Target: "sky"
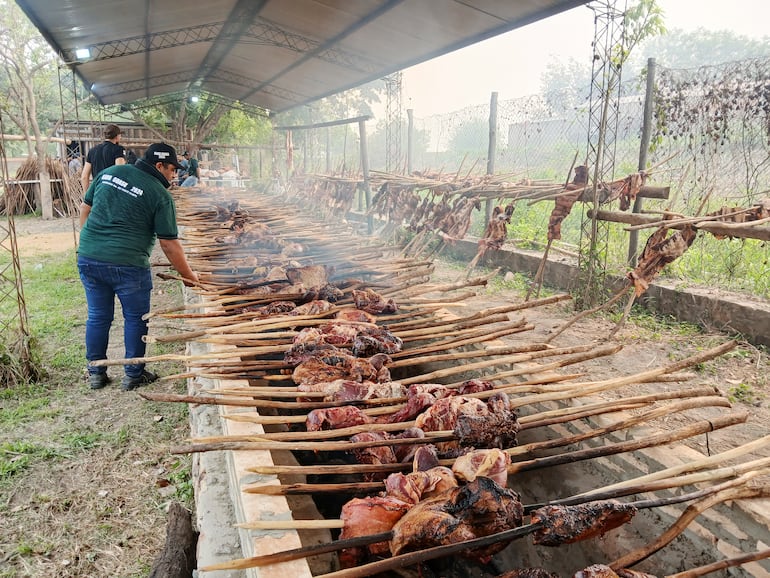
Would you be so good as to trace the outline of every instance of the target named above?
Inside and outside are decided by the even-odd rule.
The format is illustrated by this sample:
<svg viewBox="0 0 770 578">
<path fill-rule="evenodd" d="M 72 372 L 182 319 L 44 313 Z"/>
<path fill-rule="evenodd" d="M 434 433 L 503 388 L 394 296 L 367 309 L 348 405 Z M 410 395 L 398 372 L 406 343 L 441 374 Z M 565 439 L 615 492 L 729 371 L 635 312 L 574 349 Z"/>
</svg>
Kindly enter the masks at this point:
<svg viewBox="0 0 770 578">
<path fill-rule="evenodd" d="M 496 91 L 500 101 L 536 94 L 539 90 L 541 74 L 551 59 L 566 61 L 570 58 L 591 63 L 591 44 L 594 34 L 594 13 L 587 6 L 582 6 L 404 70 L 402 82 L 402 107 L 414 109 L 415 116 L 422 117 L 454 111 L 467 106 L 489 103 L 491 93 Z M 770 3 L 765 0 L 659 0 L 658 4 L 662 9 L 667 30 L 682 29 L 689 32 L 701 28 L 709 30 L 731 30 L 738 34 L 759 38 L 770 35 L 766 17 L 770 15 Z"/>
</svg>

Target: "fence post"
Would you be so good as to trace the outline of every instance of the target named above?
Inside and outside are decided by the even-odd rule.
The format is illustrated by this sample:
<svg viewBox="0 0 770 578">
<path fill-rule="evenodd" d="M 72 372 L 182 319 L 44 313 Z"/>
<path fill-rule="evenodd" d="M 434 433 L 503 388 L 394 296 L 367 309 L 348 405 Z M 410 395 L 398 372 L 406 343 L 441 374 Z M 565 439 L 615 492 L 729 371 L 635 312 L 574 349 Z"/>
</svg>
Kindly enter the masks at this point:
<svg viewBox="0 0 770 578">
<path fill-rule="evenodd" d="M 407 131 L 407 175 L 411 175 L 413 168 L 413 149 L 414 127 L 413 109 L 407 109 L 408 124 Z"/>
<path fill-rule="evenodd" d="M 367 212 L 371 209 L 371 193 L 369 177 L 369 169 L 368 150 L 366 133 L 365 120 L 359 120 L 360 150 L 361 163 L 363 178 L 363 184 L 365 199 L 365 208 Z M 373 224 L 373 218 L 370 213 L 367 218 L 368 230 L 368 234 L 372 234 L 374 229 Z"/>
<path fill-rule="evenodd" d="M 655 58 L 649 58 L 647 64 L 647 70 L 646 89 L 644 107 L 642 131 L 639 155 L 638 170 L 642 171 L 646 169 L 648 151 L 650 146 L 651 136 L 654 87 L 656 65 Z M 631 267 L 636 267 L 637 263 L 638 241 L 639 231 L 633 230 L 629 233 L 628 262 Z M 634 202 L 632 210 L 633 213 L 640 213 L 642 209 L 643 198 L 637 196 Z"/>
<path fill-rule="evenodd" d="M 327 175 L 330 175 L 332 170 L 331 165 L 331 137 L 330 133 L 331 127 L 326 127 L 326 131 L 325 135 L 326 139 L 325 169 Z"/>
<path fill-rule="evenodd" d="M 496 145 L 497 141 L 497 110 L 498 92 L 491 92 L 489 123 L 489 136 L 488 149 L 487 166 L 486 175 L 493 175 L 495 171 Z M 492 212 L 493 199 L 488 199 L 485 204 L 485 224 L 491 219 Z"/>
</svg>

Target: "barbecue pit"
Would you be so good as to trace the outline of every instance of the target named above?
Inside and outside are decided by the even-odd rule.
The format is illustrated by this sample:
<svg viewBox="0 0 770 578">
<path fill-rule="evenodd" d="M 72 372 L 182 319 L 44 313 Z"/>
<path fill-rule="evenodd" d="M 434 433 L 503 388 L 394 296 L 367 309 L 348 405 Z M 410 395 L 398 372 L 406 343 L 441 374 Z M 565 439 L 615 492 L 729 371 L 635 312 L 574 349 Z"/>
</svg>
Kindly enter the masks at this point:
<svg viewBox="0 0 770 578">
<path fill-rule="evenodd" d="M 243 522 L 256 520 L 264 522 L 283 521 L 316 515 L 308 496 L 279 496 L 244 492 L 260 485 L 277 486 L 293 483 L 265 473 L 279 462 L 292 461 L 287 452 L 262 450 L 195 453 L 196 477 L 198 481 L 199 524 L 203 531 L 199 553 L 200 566 L 300 547 L 300 535 L 308 542 L 324 542 L 336 529 L 321 521 L 318 526 L 328 526 L 312 535 L 306 528 L 296 531 L 281 529 L 240 529 L 236 534 L 230 527 L 232 519 L 217 526 L 218 507 L 208 506 L 209 500 L 231 502 L 234 519 Z M 620 479 L 628 479 L 703 457 L 696 452 L 677 445 L 675 451 L 653 447 L 554 467 L 515 472 L 507 484 L 521 494 L 523 503 L 542 502 L 603 487 Z M 638 514 L 633 524 L 614 530 L 603 539 L 562 546 L 551 551 L 532 546 L 529 541 L 519 540 L 496 557 L 495 566 L 485 567 L 485 571 L 511 569 L 518 566 L 541 565 L 562 576 L 598 561 L 605 562 L 621 556 L 670 525 L 678 514 L 674 508 L 657 508 Z M 720 517 L 729 514 L 736 528 L 747 529 L 746 536 L 766 536 L 767 529 L 755 504 L 736 502 L 729 508 L 705 514 L 697 529 L 668 546 L 663 557 L 657 557 L 636 567 L 663 575 L 677 569 L 697 566 L 709 561 L 715 537 L 719 537 L 722 557 L 731 555 L 747 537 L 728 532 Z M 446 383 L 477 376 L 506 375 L 520 382 L 528 379 L 550 360 L 527 361 L 527 365 L 501 363 L 489 354 L 496 341 L 482 342 L 460 364 L 465 373 L 451 371 L 453 364 L 444 361 L 433 364 L 428 360 L 402 367 L 398 377 L 409 381 L 407 369 L 415 375 L 438 375 L 447 370 Z M 201 405 L 193 411 L 194 437 L 210 437 L 219 426 L 224 436 L 260 436 L 274 427 L 230 419 L 220 419 L 218 415 L 254 414 L 254 409 L 231 405 Z M 401 289 L 405 301 L 418 313 L 429 305 L 441 305 L 443 320 L 449 316 L 448 305 L 432 302 L 430 292 L 420 293 L 426 284 L 421 266 L 399 262 L 394 268 L 383 258 L 383 269 L 379 270 L 369 262 L 355 265 L 363 270 L 367 282 L 382 285 L 382 278 L 398 279 L 398 272 L 414 270 L 414 278 L 419 282 Z M 519 445 L 572 435 L 618 421 L 619 414 L 612 413 L 520 432 Z M 191 394 L 202 395 L 202 389 L 236 391 L 240 388 L 263 387 L 266 379 L 273 385 L 291 386 L 284 373 L 263 373 L 253 380 L 220 379 L 208 380 L 197 377 L 191 386 Z M 225 337 L 243 330 L 216 331 L 211 323 L 204 331 L 205 342 L 194 342 L 192 351 L 210 359 L 217 350 L 223 358 L 239 348 Z M 293 576 L 316 575 L 330 570 L 328 557 L 311 565 L 304 560 L 295 561 L 273 571 Z M 596 446 L 627 443 L 632 440 L 656 436 L 655 430 L 645 430 L 636 425 L 609 434 Z M 520 406 L 521 418 L 572 406 L 573 401 L 568 398 L 555 401 L 535 401 Z M 268 223 L 287 237 L 284 242 L 308 244 L 313 235 L 306 223 L 301 233 L 279 218 Z M 333 266 L 355 272 L 354 265 L 343 259 L 338 234 L 333 254 Z M 202 227 L 199 233 L 189 221 L 187 237 L 194 243 L 196 234 L 211 237 L 211 228 Z M 226 482 L 229 489 L 226 497 L 212 498 L 214 491 Z M 248 214 L 267 214 L 267 209 L 256 204 L 248 209 Z M 211 366 L 196 367 L 193 361 L 191 370 L 198 373 L 212 372 Z M 224 252 L 203 250 L 207 257 L 221 259 Z M 322 260 L 321 250 L 307 249 L 317 263 Z M 191 215 L 196 211 L 181 202 L 180 213 Z M 253 352 L 261 346 L 250 344 L 241 346 L 240 351 Z M 320 506 L 332 502 L 330 496 L 315 497 Z M 467 374 L 467 369 L 487 360 L 492 362 Z M 350 254 L 367 252 L 359 246 L 349 245 Z M 281 412 L 275 408 L 258 409 L 260 415 Z M 720 408 L 716 416 L 729 415 L 731 410 Z M 267 576 L 274 570 L 261 569 L 256 575 Z M 211 206 L 211 201 L 198 201 L 196 207 Z M 417 298 L 408 294 L 416 291 L 422 304 L 415 305 Z M 579 403 L 588 404 L 597 400 L 581 398 Z M 554 450 L 536 454 L 544 459 Z M 398 323 L 408 323 L 408 316 L 399 318 Z M 216 275 L 226 278 L 220 266 Z M 427 318 L 437 322 L 432 310 Z M 609 347 L 601 355 L 614 354 Z M 268 356 L 276 362 L 277 351 Z M 227 475 L 223 474 L 222 466 L 227 465 Z M 371 249 L 374 255 L 383 248 Z M 236 542 L 240 543 L 241 552 L 237 552 Z M 660 568 L 661 560 L 669 567 Z M 239 318 L 234 323 L 248 323 Z M 275 213 L 274 203 L 269 211 Z"/>
</svg>

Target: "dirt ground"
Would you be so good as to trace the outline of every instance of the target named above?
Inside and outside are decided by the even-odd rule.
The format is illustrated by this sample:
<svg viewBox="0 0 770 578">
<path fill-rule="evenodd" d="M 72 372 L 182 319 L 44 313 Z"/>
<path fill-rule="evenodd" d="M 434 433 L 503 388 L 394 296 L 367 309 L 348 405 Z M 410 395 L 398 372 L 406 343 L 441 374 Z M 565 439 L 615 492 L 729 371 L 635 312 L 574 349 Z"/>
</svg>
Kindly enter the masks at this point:
<svg viewBox="0 0 770 578">
<path fill-rule="evenodd" d="M 86 493 L 101 493 L 112 498 L 109 508 L 122 509 L 122 516 L 136 516 L 136 527 L 127 533 L 126 542 L 106 545 L 97 552 L 100 557 L 111 556 L 120 561 L 124 571 L 110 575 L 121 576 L 141 575 L 124 561 L 132 539 L 141 540 L 142 556 L 161 546 L 165 522 L 162 509 L 156 508 L 153 515 L 139 509 L 130 495 L 149 491 L 147 498 L 159 504 L 164 501 L 160 480 L 168 478 L 171 465 L 167 451 L 169 440 L 148 456 L 130 448 L 104 458 L 113 471 L 107 472 L 84 466 L 68 472 L 60 481 L 71 487 L 87 488 Z M 693 368 L 693 377 L 688 382 L 639 385 L 602 395 L 613 398 L 666 389 L 711 385 L 733 401 L 734 409 L 749 412 L 746 423 L 687 442 L 704 453 L 721 451 L 770 434 L 770 393 L 768 351 L 742 343 L 731 353 Z M 562 371 L 583 373 L 594 380 L 638 373 L 667 364 L 729 340 L 727 335 L 700 332 L 667 320 L 658 320 L 646 315 L 635 315 L 615 339 L 623 346 L 621 353 L 588 361 Z M 154 403 L 150 409 L 134 396 L 121 395 L 115 390 L 110 397 L 93 393 L 68 396 L 69 412 L 82 420 L 86 415 L 97 421 L 115 420 L 126 427 L 151 427 L 152 420 L 163 420 L 166 410 Z M 72 220 L 47 221 L 24 219 L 17 222 L 18 248 L 24 260 L 53 251 L 70 249 L 74 244 Z M 516 338 L 534 343 L 546 338 L 574 313 L 570 301 L 527 310 L 520 314 L 536 327 Z M 609 317 L 594 316 L 579 322 L 552 343 L 556 346 L 563 347 L 603 340 L 615 324 Z M 523 300 L 521 293 L 505 283 L 492 283 L 477 296 L 466 301 L 461 313 Z M 69 562 L 63 570 L 61 565 L 74 557 L 51 561 L 48 574 L 19 572 L 18 576 L 94 576 L 94 565 Z M 673 430 L 687 420 L 707 418 L 726 410 L 721 408 L 690 411 L 659 420 L 656 425 Z M 438 263 L 435 282 L 457 281 L 465 274 L 462 266 Z M 50 478 L 41 473 L 25 482 L 39 487 L 24 488 L 23 495 L 40 495 L 50 491 Z M 168 434 L 170 440 L 181 439 L 188 434 L 178 422 L 177 430 Z M 58 513 L 49 511 L 45 516 L 29 517 L 28 523 L 40 523 Z M 163 307 L 163 286 L 154 297 L 154 307 Z M 77 557 L 80 545 L 71 543 L 72 552 L 58 552 L 63 556 Z M 174 391 L 171 385 L 157 385 L 156 389 Z M 69 513 L 69 523 L 77 525 L 77 517 Z M 88 497 L 87 503 L 94 507 L 93 499 Z M 79 499 L 76 493 L 67 499 Z"/>
<path fill-rule="evenodd" d="M 600 380 L 639 373 L 665 366 L 732 340 L 728 334 L 703 332 L 694 326 L 638 313 L 633 314 L 611 342 L 607 342 L 607 336 L 615 326 L 617 318 L 606 315 L 592 315 L 577 322 L 549 344 L 558 347 L 567 347 L 592 343 L 619 343 L 622 347 L 620 353 L 587 361 L 559 370 L 566 373 L 580 372 L 586 375 L 581 380 Z M 770 434 L 770 358 L 767 350 L 740 341 L 735 349 L 720 357 L 686 370 L 692 378 L 683 382 L 636 384 L 619 390 L 601 393 L 600 397 L 607 399 L 705 386 L 713 387 L 732 401 L 734 411 L 747 411 L 747 422 L 686 442 L 703 453 L 722 451 Z M 522 311 L 519 315 L 535 326 L 533 330 L 520 334 L 519 339 L 528 342 L 538 342 L 546 340 L 576 313 L 570 300 Z M 474 311 L 522 301 L 522 292 L 506 287 L 506 283 L 491 283 L 476 297 L 466 300 L 466 306 L 456 312 Z M 706 419 L 726 412 L 726 408 L 707 408 L 669 416 L 654 422 L 656 426 L 665 429 L 675 429 L 692 420 Z M 465 275 L 462 265 L 442 263 L 438 261 L 435 280 L 441 282 L 456 282 Z M 770 455 L 769 447 L 761 454 Z"/>
<path fill-rule="evenodd" d="M 79 438 L 84 445 L 68 455 L 60 455 L 26 469 L 8 494 L 0 490 L 0 577 L 83 577 L 112 576 L 124 578 L 147 576 L 151 565 L 165 544 L 167 506 L 173 501 L 181 501 L 189 481 L 189 457 L 170 454 L 170 448 L 190 436 L 185 406 L 145 402 L 134 392 L 120 392 L 121 367 L 109 368 L 114 382 L 98 392 L 88 389 L 84 368 L 77 381 L 68 384 L 56 375 L 43 379 L 38 385 L 49 392 L 45 409 L 33 410 L 29 407 L 42 401 L 38 394 L 16 400 L 0 400 L 0 406 L 10 415 L 16 410 L 39 416 L 32 422 L 22 422 L 0 433 L 0 442 L 18 438 L 45 447 L 58 447 Z M 16 220 L 17 243 L 22 267 L 34 266 L 53 253 L 72 252 L 75 246 L 72 219 L 43 220 L 23 217 Z M 180 301 L 181 292 L 176 282 L 154 281 L 153 307 L 167 307 Z M 122 358 L 122 322 L 118 304 L 111 334 L 109 357 Z M 178 393 L 185 391 L 184 380 L 153 384 L 153 390 Z M 153 368 L 163 376 L 178 372 L 178 365 L 165 363 Z M 82 320 L 73 320 L 73 329 L 83 340 L 85 311 Z M 27 297 L 27 310 L 34 312 L 35 303 Z"/>
</svg>

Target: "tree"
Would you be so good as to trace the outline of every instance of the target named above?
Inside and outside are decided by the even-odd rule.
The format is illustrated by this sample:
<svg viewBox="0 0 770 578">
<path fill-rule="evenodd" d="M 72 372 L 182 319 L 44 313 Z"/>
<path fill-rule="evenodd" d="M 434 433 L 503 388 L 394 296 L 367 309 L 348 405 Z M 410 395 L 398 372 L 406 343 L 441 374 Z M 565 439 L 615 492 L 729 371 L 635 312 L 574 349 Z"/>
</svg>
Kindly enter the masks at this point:
<svg viewBox="0 0 770 578">
<path fill-rule="evenodd" d="M 488 119 L 478 118 L 468 118 L 455 129 L 448 146 L 449 150 L 462 155 L 469 155 L 473 157 L 486 158 L 488 152 L 489 130 L 489 124 Z"/>
<path fill-rule="evenodd" d="M 770 56 L 770 38 L 756 39 L 737 34 L 729 30 L 711 31 L 701 29 L 691 32 L 675 29 L 664 34 L 647 40 L 640 49 L 634 61 L 640 68 L 648 57 L 654 57 L 659 65 L 669 68 L 697 68 L 703 66 L 766 56 Z"/>
<path fill-rule="evenodd" d="M 53 217 L 53 209 L 50 187 L 50 181 L 45 162 L 47 143 L 43 136 L 43 128 L 38 120 L 45 117 L 39 107 L 39 102 L 51 101 L 52 77 L 56 69 L 55 56 L 38 32 L 34 29 L 15 3 L 4 0 L 0 0 L 0 61 L 3 66 L 3 96 L 0 100 L 0 107 L 4 116 L 9 118 L 26 140 L 28 154 L 37 156 L 40 179 L 40 204 L 43 218 L 49 219 Z M 37 97 L 42 96 L 41 101 Z"/>
<path fill-rule="evenodd" d="M 571 110 L 588 100 L 590 94 L 591 80 L 591 71 L 588 63 L 582 63 L 573 58 L 569 58 L 566 62 L 551 58 L 546 66 L 545 70 L 541 75 L 541 91 L 550 107 L 555 111 Z"/>
<path fill-rule="evenodd" d="M 638 52 L 639 47 L 645 40 L 665 34 L 664 15 L 656 0 L 640 0 L 625 11 L 623 23 L 625 27 L 624 41 L 622 45 L 614 46 L 609 57 L 612 64 L 618 72 L 625 68 L 629 68 L 633 71 L 641 70 L 640 60 L 632 59 Z M 589 97 L 591 89 L 591 62 L 582 63 L 572 58 L 565 62 L 551 59 L 541 77 L 541 89 L 548 103 L 554 111 L 572 109 L 586 101 Z M 616 88 L 612 82 L 608 88 L 611 92 Z M 621 78 L 619 73 L 616 78 Z"/>
</svg>

